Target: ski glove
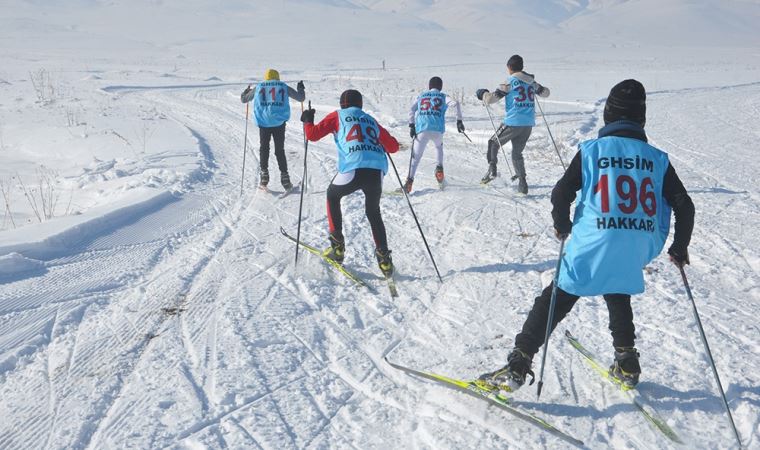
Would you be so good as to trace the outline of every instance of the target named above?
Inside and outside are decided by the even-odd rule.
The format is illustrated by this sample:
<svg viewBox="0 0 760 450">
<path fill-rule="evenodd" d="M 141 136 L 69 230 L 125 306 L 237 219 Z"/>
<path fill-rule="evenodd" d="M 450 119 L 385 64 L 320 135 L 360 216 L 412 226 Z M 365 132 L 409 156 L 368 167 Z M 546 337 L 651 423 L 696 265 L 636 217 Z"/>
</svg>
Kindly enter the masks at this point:
<svg viewBox="0 0 760 450">
<path fill-rule="evenodd" d="M 457 125 L 457 129 L 459 133 L 463 133 L 465 131 L 465 127 L 462 121 L 463 120 L 458 120 L 456 124 Z"/>
<path fill-rule="evenodd" d="M 690 263 L 687 249 L 678 249 L 672 246 L 671 246 L 668 251 L 671 261 L 678 266 L 681 267 Z"/>
<path fill-rule="evenodd" d="M 297 83 L 297 90 L 298 92 L 302 92 L 305 91 L 305 87 L 303 82 L 302 80 Z"/>
<path fill-rule="evenodd" d="M 489 90 L 483 88 L 476 90 L 476 96 L 478 99 L 479 100 L 483 100 L 483 97 L 485 93 L 489 92 Z"/>
<path fill-rule="evenodd" d="M 572 230 L 572 223 L 569 219 L 565 219 L 562 223 L 555 222 L 554 226 L 555 236 L 559 239 L 567 238 L 570 234 Z"/>
<path fill-rule="evenodd" d="M 300 120 L 305 123 L 314 123 L 315 109 L 306 109 L 302 112 Z"/>
<path fill-rule="evenodd" d="M 417 136 L 416 127 L 414 123 L 410 124 L 409 123 L 410 133 L 410 137 L 414 139 Z"/>
<path fill-rule="evenodd" d="M 242 103 L 246 103 L 250 102 L 253 96 L 252 91 L 251 85 L 248 85 L 246 89 L 241 93 L 241 101 Z"/>
</svg>

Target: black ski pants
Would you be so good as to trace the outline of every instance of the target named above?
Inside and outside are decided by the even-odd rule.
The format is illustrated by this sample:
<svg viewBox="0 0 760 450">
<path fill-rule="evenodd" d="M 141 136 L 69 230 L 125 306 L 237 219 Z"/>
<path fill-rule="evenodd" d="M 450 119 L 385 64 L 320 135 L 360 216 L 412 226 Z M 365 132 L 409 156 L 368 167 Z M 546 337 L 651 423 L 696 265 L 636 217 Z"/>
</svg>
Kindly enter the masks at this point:
<svg viewBox="0 0 760 450">
<path fill-rule="evenodd" d="M 280 172 L 288 173 L 288 170 L 284 147 L 285 133 L 285 122 L 281 126 L 275 127 L 259 127 L 260 143 L 260 170 L 268 173 L 270 150 L 270 140 L 274 139 L 275 154 Z"/>
<path fill-rule="evenodd" d="M 384 251 L 388 249 L 386 231 L 380 211 L 380 200 L 382 192 L 382 186 L 383 174 L 381 170 L 365 168 L 355 170 L 353 179 L 345 185 L 330 184 L 327 190 L 327 210 L 330 234 L 343 241 L 342 226 L 341 198 L 361 189 L 365 196 L 365 210 L 366 216 L 369 221 L 376 247 Z"/>
<path fill-rule="evenodd" d="M 526 353 L 532 355 L 538 352 L 544 341 L 551 297 L 553 283 L 550 283 L 535 300 L 533 307 L 524 324 L 521 332 L 516 336 L 515 346 Z M 613 346 L 618 347 L 633 347 L 635 342 L 635 330 L 630 295 L 624 294 L 604 294 L 604 298 L 609 312 L 609 326 L 613 339 Z M 557 292 L 554 319 L 551 328 L 552 332 L 556 326 L 570 311 L 578 300 L 579 296 L 568 293 L 558 287 Z"/>
</svg>

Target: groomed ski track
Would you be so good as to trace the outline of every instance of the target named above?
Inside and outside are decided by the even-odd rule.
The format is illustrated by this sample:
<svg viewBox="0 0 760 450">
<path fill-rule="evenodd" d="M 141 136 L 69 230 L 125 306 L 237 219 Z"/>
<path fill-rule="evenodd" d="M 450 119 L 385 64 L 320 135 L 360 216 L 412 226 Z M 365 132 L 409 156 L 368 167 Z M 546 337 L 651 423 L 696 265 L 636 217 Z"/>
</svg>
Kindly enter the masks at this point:
<svg viewBox="0 0 760 450">
<path fill-rule="evenodd" d="M 439 284 L 403 197 L 384 196 L 381 204 L 397 271 L 399 298 L 391 302 L 372 254 L 373 247 L 360 193 L 343 200 L 348 267 L 374 285 L 379 294 L 371 295 L 336 274 L 313 256 L 302 251 L 298 269 L 293 269 L 294 246 L 279 235 L 279 225 L 295 230 L 299 195 L 283 198 L 257 190 L 258 130 L 250 126 L 244 195 L 239 195 L 245 109 L 237 98 L 244 85 L 184 88 L 113 87 L 121 102 L 147 102 L 194 135 L 207 173 L 169 201 L 43 262 L 45 270 L 0 283 L 0 448 L 287 448 L 562 448 L 567 444 L 473 398 L 413 380 L 383 363 L 384 355 L 409 366 L 468 378 L 502 365 L 534 297 L 551 277 L 558 246 L 551 229 L 549 194 L 562 171 L 540 118 L 525 152 L 530 195 L 516 195 L 503 160 L 500 164 L 501 177 L 485 188 L 477 183 L 486 168 L 483 154 L 492 129 L 485 110 L 468 93 L 463 108 L 472 145 L 450 128 L 445 139 L 447 189 L 439 192 L 433 176 L 435 149 L 426 149 L 411 198 L 445 282 Z M 760 265 L 756 232 L 760 217 L 757 152 L 760 83 L 693 90 L 654 92 L 649 94 L 647 129 L 652 143 L 667 151 L 697 206 L 697 220 L 687 272 L 740 434 L 748 448 L 760 447 L 759 297 Z M 647 268 L 647 293 L 635 298 L 634 311 L 644 374 L 640 388 L 691 448 L 728 448 L 734 443 L 676 270 L 662 256 Z M 672 446 L 599 379 L 557 333 L 552 340 L 541 401 L 536 403 L 534 386 L 516 394 L 517 404 L 582 439 L 591 448 L 668 448 Z M 291 80 L 304 79 L 318 119 L 336 108 L 339 91 L 352 87 L 364 92 L 366 109 L 408 147 L 406 109 L 414 94 L 397 88 L 420 85 L 426 74 L 401 71 L 395 74 L 361 73 L 334 78 L 289 72 Z M 302 235 L 311 242 L 326 242 L 325 190 L 335 171 L 335 145 L 330 138 L 309 145 L 309 172 Z M 569 102 L 557 92 L 543 107 L 566 163 L 579 141 L 596 135 L 604 102 Z M 602 359 L 611 356 L 606 309 L 600 298 L 579 301 L 566 326 Z M 286 150 L 292 179 L 301 179 L 303 154 L 298 104 L 291 104 L 293 116 L 287 127 Z M 393 156 L 403 178 L 409 159 L 408 150 Z M 282 192 L 273 155 L 271 190 Z M 398 187 L 393 173 L 385 178 L 385 191 Z M 728 115 L 700 113 L 706 104 Z"/>
</svg>

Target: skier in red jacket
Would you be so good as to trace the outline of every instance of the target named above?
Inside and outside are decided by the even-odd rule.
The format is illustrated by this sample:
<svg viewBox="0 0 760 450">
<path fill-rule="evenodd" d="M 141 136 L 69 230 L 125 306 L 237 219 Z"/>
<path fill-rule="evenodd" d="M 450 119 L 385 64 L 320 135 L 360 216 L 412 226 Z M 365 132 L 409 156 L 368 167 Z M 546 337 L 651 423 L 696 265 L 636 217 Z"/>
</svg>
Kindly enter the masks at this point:
<svg viewBox="0 0 760 450">
<path fill-rule="evenodd" d="M 345 254 L 345 241 L 342 231 L 342 215 L 340 203 L 342 198 L 358 190 L 365 194 L 365 211 L 370 224 L 376 248 L 375 253 L 379 267 L 385 276 L 391 276 L 393 272 L 393 265 L 388 246 L 386 232 L 380 209 L 380 201 L 383 177 L 388 170 L 388 162 L 385 153 L 395 153 L 400 148 L 397 140 L 378 124 L 374 118 L 362 110 L 362 96 L 357 90 L 345 90 L 340 97 L 340 110 L 333 111 L 317 124 L 314 124 L 315 109 L 306 109 L 301 116 L 306 137 L 310 141 L 317 141 L 329 134 L 333 134 L 338 149 L 338 170 L 327 190 L 327 212 L 329 227 L 329 238 L 331 247 L 324 251 L 326 256 L 339 263 L 343 262 Z"/>
</svg>

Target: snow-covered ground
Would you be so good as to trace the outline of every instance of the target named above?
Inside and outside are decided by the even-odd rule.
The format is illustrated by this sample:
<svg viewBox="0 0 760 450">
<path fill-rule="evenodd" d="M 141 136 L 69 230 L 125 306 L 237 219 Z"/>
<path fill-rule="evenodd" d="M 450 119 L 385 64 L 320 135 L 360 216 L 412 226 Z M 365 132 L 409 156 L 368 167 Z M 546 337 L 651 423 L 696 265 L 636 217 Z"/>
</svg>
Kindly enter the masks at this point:
<svg viewBox="0 0 760 450">
<path fill-rule="evenodd" d="M 486 170 L 484 151 L 492 129 L 488 114 L 472 93 L 478 87 L 494 88 L 503 79 L 506 59 L 516 52 L 552 95 L 542 106 L 564 161 L 569 161 L 578 142 L 594 136 L 601 125 L 604 99 L 613 83 L 633 76 L 648 88 L 647 131 L 652 143 L 667 151 L 697 206 L 697 219 L 687 271 L 738 430 L 746 447 L 760 449 L 760 250 L 754 233 L 760 221 L 757 148 L 760 113 L 760 4 L 756 1 L 496 1 L 308 0 L 261 3 L 256 2 L 78 0 L 73 2 L 18 0 L 0 10 L 0 181 L 3 187 L 0 256 L 0 448 L 561 448 L 568 444 L 485 403 L 392 369 L 382 359 L 465 379 L 502 365 L 534 298 L 552 277 L 558 244 L 551 230 L 549 192 L 563 171 L 540 118 L 525 152 L 531 195 L 519 196 L 504 176 L 485 189 L 477 182 Z M 304 252 L 294 268 L 292 244 L 280 236 L 279 225 L 295 232 L 299 197 L 282 198 L 257 190 L 258 129 L 249 126 L 244 192 L 240 195 L 245 107 L 238 101 L 241 89 L 260 78 L 267 67 L 277 68 L 289 84 L 303 79 L 318 119 L 337 107 L 339 92 L 354 87 L 365 95 L 365 108 L 408 147 L 407 107 L 434 74 L 443 77 L 445 91 L 463 100 L 464 121 L 474 145 L 452 131 L 445 136 L 447 189 L 439 192 L 433 177 L 434 150 L 426 150 L 411 199 L 444 279 L 439 283 L 403 197 L 385 196 L 381 204 L 398 273 L 399 299 L 389 299 L 372 255 L 373 247 L 359 194 L 343 200 L 348 268 L 369 280 L 377 294 L 353 286 L 318 259 Z M 730 448 L 735 445 L 677 270 L 662 256 L 647 268 L 647 292 L 635 298 L 634 308 L 643 372 L 640 388 L 690 448 Z M 597 377 L 560 336 L 567 328 L 607 362 L 611 355 L 606 308 L 600 298 L 583 299 L 552 337 L 540 402 L 530 386 L 514 395 L 516 404 L 583 440 L 591 448 L 668 448 L 673 444 L 655 431 L 623 397 Z M 310 243 L 326 246 L 325 190 L 336 170 L 333 142 L 310 143 L 302 235 Z M 304 147 L 295 103 L 285 145 L 292 178 L 301 179 Z M 410 154 L 402 152 L 393 157 L 403 178 Z M 392 172 L 385 180 L 386 191 L 399 185 Z"/>
</svg>

